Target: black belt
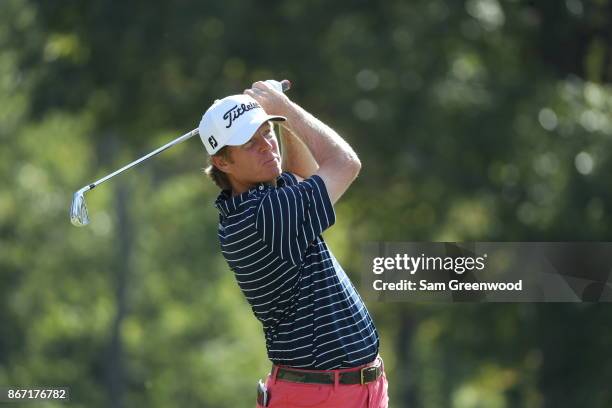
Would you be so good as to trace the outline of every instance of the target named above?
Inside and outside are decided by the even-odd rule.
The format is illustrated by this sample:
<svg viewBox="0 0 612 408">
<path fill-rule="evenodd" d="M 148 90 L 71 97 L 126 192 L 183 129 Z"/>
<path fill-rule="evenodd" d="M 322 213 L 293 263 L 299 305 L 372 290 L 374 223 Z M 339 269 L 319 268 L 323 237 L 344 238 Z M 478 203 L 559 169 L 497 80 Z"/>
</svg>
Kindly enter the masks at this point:
<svg viewBox="0 0 612 408">
<path fill-rule="evenodd" d="M 334 372 L 312 372 L 304 371 L 283 367 L 277 367 L 276 379 L 293 382 L 317 384 L 334 384 Z M 339 373 L 339 383 L 344 385 L 365 384 L 375 381 L 382 375 L 383 371 L 382 365 L 378 361 L 378 365 L 365 367 L 358 370 Z"/>
</svg>

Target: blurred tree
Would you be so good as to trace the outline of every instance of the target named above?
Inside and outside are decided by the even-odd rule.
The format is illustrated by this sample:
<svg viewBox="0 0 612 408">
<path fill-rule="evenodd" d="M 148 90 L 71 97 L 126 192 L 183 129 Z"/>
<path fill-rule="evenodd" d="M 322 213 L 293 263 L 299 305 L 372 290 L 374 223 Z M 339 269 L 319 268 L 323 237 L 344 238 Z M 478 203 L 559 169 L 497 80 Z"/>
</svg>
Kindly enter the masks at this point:
<svg viewBox="0 0 612 408">
<path fill-rule="evenodd" d="M 215 188 L 193 169 L 204 167 L 204 153 L 197 141 L 189 141 L 88 195 L 92 224 L 84 230 L 69 226 L 66 215 L 72 191 L 194 127 L 212 99 L 240 91 L 257 79 L 287 77 L 293 81 L 292 98 L 340 131 L 356 148 L 365 166 L 360 177 L 337 207 L 338 223 L 327 235 L 333 249 L 357 282 L 363 241 L 442 240 L 454 241 L 609 240 L 611 198 L 607 180 L 612 122 L 610 2 L 468 0 L 460 3 L 436 0 L 368 2 L 276 1 L 264 5 L 247 2 L 143 2 L 3 0 L 0 9 L 0 192 L 0 384 L 71 385 L 74 406 L 252 406 L 254 381 L 269 370 L 259 324 L 253 318 L 219 252 L 216 240 Z M 382 336 L 382 351 L 390 377 L 392 406 L 451 407 L 563 407 L 612 405 L 609 347 L 612 330 L 603 324 L 612 314 L 604 305 L 421 305 L 369 303 Z"/>
</svg>

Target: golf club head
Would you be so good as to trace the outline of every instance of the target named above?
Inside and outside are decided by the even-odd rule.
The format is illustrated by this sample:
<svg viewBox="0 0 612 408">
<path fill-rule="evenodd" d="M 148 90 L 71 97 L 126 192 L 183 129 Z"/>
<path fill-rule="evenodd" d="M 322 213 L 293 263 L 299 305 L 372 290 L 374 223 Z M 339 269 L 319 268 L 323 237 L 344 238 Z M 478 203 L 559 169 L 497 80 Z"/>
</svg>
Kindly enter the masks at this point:
<svg viewBox="0 0 612 408">
<path fill-rule="evenodd" d="M 74 193 L 70 211 L 70 219 L 72 224 L 76 226 L 84 226 L 89 224 L 89 218 L 87 209 L 83 190 L 80 190 Z"/>
</svg>

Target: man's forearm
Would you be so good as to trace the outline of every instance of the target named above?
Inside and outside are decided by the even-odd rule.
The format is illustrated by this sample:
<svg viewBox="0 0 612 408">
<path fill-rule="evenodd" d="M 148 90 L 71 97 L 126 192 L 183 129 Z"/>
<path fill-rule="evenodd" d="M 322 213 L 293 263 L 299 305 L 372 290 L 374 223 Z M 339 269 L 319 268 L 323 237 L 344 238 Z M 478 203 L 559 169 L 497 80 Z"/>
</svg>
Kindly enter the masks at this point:
<svg viewBox="0 0 612 408">
<path fill-rule="evenodd" d="M 252 97 L 262 105 L 268 114 L 285 116 L 287 120 L 284 125 L 290 129 L 305 145 L 312 154 L 319 167 L 315 174 L 323 180 L 331 202 L 335 203 L 344 193 L 355 179 L 361 168 L 361 164 L 356 154 L 349 144 L 333 130 L 309 113 L 288 99 L 286 95 L 264 82 L 258 81 L 244 93 Z"/>
<path fill-rule="evenodd" d="M 295 103 L 291 102 L 285 114 L 287 121 L 284 125 L 288 127 L 294 134 L 300 138 L 309 149 L 319 166 L 321 167 L 331 164 L 349 166 L 353 165 L 359 167 L 360 163 L 356 154 L 349 144 L 333 130 Z"/>
<path fill-rule="evenodd" d="M 319 168 L 318 164 L 308 148 L 298 137 L 293 134 L 289 128 L 283 126 L 279 126 L 279 137 L 281 142 L 282 154 L 282 168 L 284 171 L 288 171 L 305 179 L 313 175 Z"/>
</svg>

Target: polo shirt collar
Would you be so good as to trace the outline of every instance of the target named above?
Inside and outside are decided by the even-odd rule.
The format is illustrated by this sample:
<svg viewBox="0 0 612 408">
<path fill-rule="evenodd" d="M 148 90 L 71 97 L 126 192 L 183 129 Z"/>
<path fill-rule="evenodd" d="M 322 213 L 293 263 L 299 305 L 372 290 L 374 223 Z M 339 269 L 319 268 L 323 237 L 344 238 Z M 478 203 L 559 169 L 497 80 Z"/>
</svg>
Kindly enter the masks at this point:
<svg viewBox="0 0 612 408">
<path fill-rule="evenodd" d="M 233 197 L 230 190 L 222 190 L 215 202 L 215 205 L 221 215 L 226 217 L 234 212 L 246 201 L 250 199 L 257 194 L 263 193 L 269 189 L 274 188 L 273 186 L 262 182 L 260 182 L 247 191 Z M 278 188 L 284 186 L 285 182 L 283 178 L 280 175 L 276 180 Z"/>
</svg>

